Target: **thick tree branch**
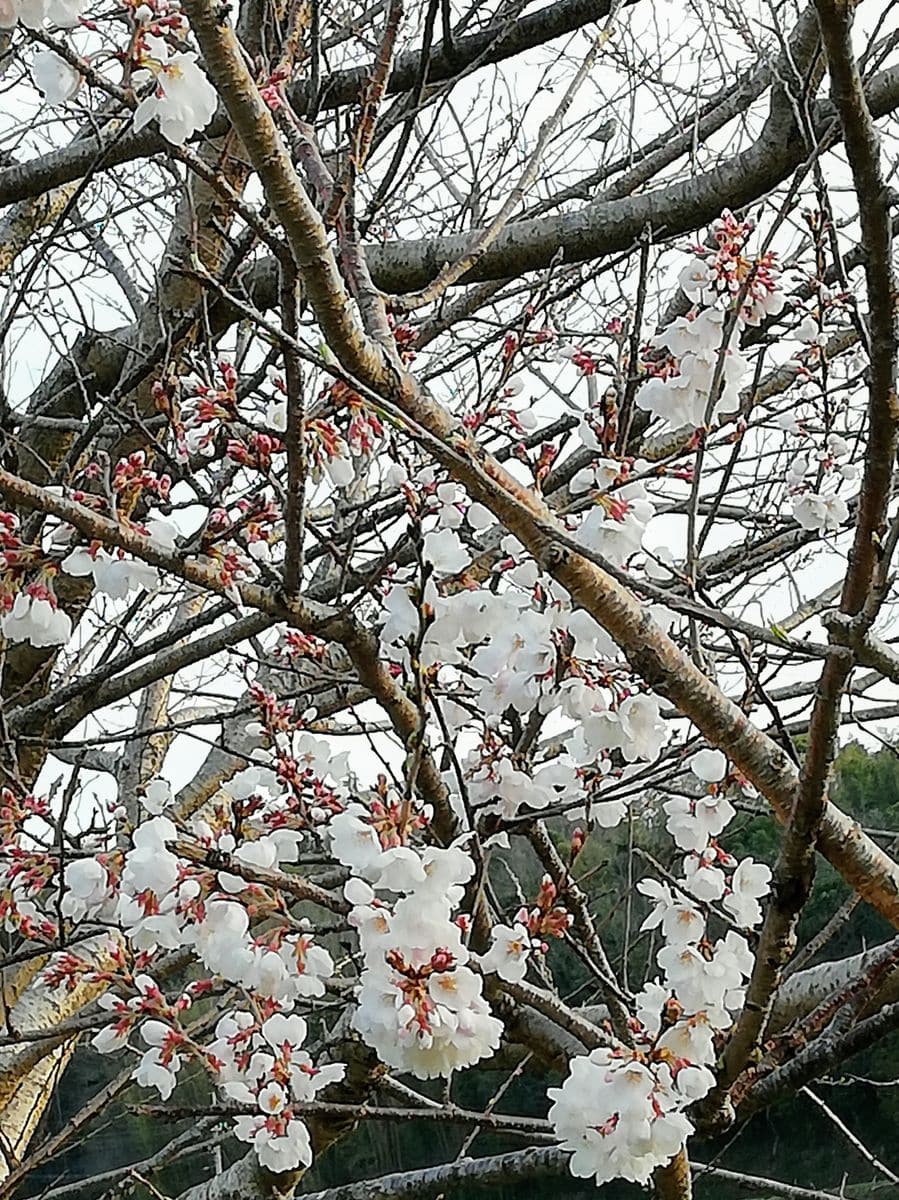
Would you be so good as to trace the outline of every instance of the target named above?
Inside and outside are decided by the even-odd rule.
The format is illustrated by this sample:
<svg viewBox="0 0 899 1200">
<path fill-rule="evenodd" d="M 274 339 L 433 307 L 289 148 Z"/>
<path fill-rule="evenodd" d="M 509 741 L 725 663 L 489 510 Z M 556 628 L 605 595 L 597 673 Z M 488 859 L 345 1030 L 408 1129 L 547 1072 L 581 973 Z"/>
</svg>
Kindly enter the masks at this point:
<svg viewBox="0 0 899 1200">
<path fill-rule="evenodd" d="M 455 39 L 450 46 L 440 43 L 429 51 L 427 63 L 430 84 L 462 76 L 479 67 L 498 63 L 607 17 L 613 6 L 611 0 L 561 0 L 534 13 L 514 20 L 504 19 L 472 35 Z M 0 171 L 0 206 L 37 195 L 83 176 L 101 157 L 104 169 L 168 151 L 169 143 L 152 127 L 135 134 L 80 139 L 69 146 L 26 163 L 10 166 Z M 336 72 L 325 83 L 317 99 L 319 109 L 335 109 L 358 101 L 368 83 L 369 69 L 367 65 Z M 410 51 L 396 57 L 386 88 L 386 95 L 398 95 L 416 86 L 421 70 L 421 52 Z M 305 114 L 313 97 L 310 82 L 302 80 L 287 91 L 293 110 L 299 115 Z M 229 127 L 227 115 L 221 111 L 204 132 L 205 138 L 225 135 Z"/>
<path fill-rule="evenodd" d="M 896 355 L 895 286 L 891 262 L 892 229 L 889 203 L 881 169 L 880 147 L 851 43 L 851 6 L 839 0 L 816 0 L 831 81 L 832 98 L 838 112 L 858 203 L 863 242 L 867 249 L 864 266 L 869 307 L 870 375 L 865 466 L 853 543 L 839 608 L 848 617 L 862 619 L 863 631 L 874 619 L 882 596 L 875 586 L 897 443 Z M 781 970 L 793 948 L 795 924 L 812 888 L 815 845 L 827 805 L 827 789 L 837 746 L 841 697 L 853 666 L 853 654 L 846 650 L 832 655 L 822 671 L 810 719 L 807 746 L 797 791 L 774 872 L 772 893 L 743 1010 L 726 1050 L 719 1085 L 722 1094 L 742 1070 L 764 1030 Z"/>
</svg>

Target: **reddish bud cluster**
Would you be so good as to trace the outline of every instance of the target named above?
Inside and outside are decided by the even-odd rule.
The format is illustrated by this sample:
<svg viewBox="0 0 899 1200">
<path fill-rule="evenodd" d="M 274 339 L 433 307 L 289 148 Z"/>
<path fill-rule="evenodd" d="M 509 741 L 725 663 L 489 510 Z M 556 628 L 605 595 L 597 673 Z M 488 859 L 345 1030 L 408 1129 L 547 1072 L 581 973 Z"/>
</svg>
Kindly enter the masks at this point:
<svg viewBox="0 0 899 1200">
<path fill-rule="evenodd" d="M 547 937 L 562 938 L 572 922 L 572 915 L 561 905 L 557 904 L 558 890 L 550 875 L 545 875 L 541 881 L 534 907 L 529 909 L 523 906 L 516 915 L 515 920 L 526 927 L 532 939 L 538 943 Z M 545 953 L 548 948 L 544 942 L 540 948 Z"/>
</svg>

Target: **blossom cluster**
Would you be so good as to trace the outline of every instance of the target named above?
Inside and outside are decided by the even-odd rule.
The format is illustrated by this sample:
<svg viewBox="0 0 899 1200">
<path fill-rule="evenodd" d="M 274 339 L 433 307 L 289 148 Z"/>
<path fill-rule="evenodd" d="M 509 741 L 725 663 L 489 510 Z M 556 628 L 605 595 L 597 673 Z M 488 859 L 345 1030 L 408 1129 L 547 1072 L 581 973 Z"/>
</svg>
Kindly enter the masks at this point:
<svg viewBox="0 0 899 1200">
<path fill-rule="evenodd" d="M 383 785 L 364 803 L 355 801 L 329 821 L 332 854 L 354 873 L 344 891 L 352 907 L 349 922 L 358 932 L 364 962 L 353 1025 L 384 1062 L 422 1078 L 447 1075 L 455 1069 L 470 1066 L 497 1048 L 502 1029 L 482 995 L 482 978 L 469 967 L 470 955 L 465 938 L 467 919 L 455 913 L 476 867 L 462 840 L 447 848 L 414 844 L 415 834 L 423 829 L 430 813 Z M 391 893 L 398 898 L 391 902 L 377 893 Z"/>
<path fill-rule="evenodd" d="M 123 599 L 133 590 L 154 590 L 160 581 L 157 570 L 143 561 L 118 549 L 110 551 L 95 540 L 84 547 L 72 526 L 46 520 L 40 545 L 23 543 L 18 519 L 13 513 L 0 511 L 0 632 L 8 642 L 28 642 L 34 647 L 63 646 L 71 639 L 73 628 L 71 618 L 59 602 L 57 592 L 63 577 L 90 578 L 94 589 L 114 599 Z M 175 527 L 160 515 L 148 516 L 142 521 L 130 520 L 123 511 L 118 518 L 128 529 L 150 539 L 159 546 L 170 548 L 175 542 Z M 143 468 L 142 455 L 138 455 L 142 491 L 166 491 L 166 482 Z M 100 508 L 99 498 L 76 490 L 71 498 L 95 508 Z M 116 473 L 115 480 L 124 490 L 129 472 L 124 469 Z"/>
<path fill-rule="evenodd" d="M 859 469 L 847 460 L 850 453 L 849 443 L 840 435 L 832 432 L 827 435 L 824 446 L 814 453 L 798 454 L 792 458 L 787 473 L 787 484 L 793 490 L 792 513 L 797 522 L 805 529 L 823 532 L 835 532 L 843 526 L 849 517 L 849 509 L 845 499 L 836 491 L 841 481 L 856 479 Z"/>
<path fill-rule="evenodd" d="M 714 251 L 698 246 L 696 255 L 681 271 L 678 282 L 692 306 L 686 316 L 678 316 L 650 342 L 646 358 L 647 379 L 637 393 L 637 404 L 673 429 L 705 427 L 721 417 L 739 411 L 740 389 L 749 364 L 738 343 L 742 330 L 782 311 L 785 301 L 777 285 L 778 269 L 772 252 L 753 257 L 746 250 L 752 226 L 727 212 L 713 225 Z"/>
<path fill-rule="evenodd" d="M 274 1012 L 260 1023 L 253 1013 L 237 1010 L 220 1019 L 215 1028 L 215 1040 L 204 1049 L 214 1066 L 225 1096 L 256 1111 L 234 1118 L 234 1129 L 239 1140 L 252 1144 L 261 1164 L 276 1173 L 311 1165 L 312 1151 L 308 1128 L 299 1116 L 295 1106 L 314 1101 L 319 1092 L 344 1078 L 344 1063 L 332 1063 L 316 1066 L 307 1051 L 302 1048 L 307 1036 L 307 1024 L 301 1015 Z"/>
<path fill-rule="evenodd" d="M 468 803 L 476 813 L 513 821 L 520 812 L 552 812 L 559 806 L 576 819 L 589 803 L 591 816 L 602 826 L 612 827 L 625 817 L 625 804 L 602 796 L 603 782 L 618 783 L 658 756 L 670 733 L 656 696 L 633 688 L 633 677 L 608 634 L 587 612 L 573 607 L 566 591 L 544 573 L 513 536 L 501 538 L 496 588 L 476 587 L 466 580 L 474 552 L 468 546 L 490 528 L 491 516 L 480 504 L 468 502 L 455 484 L 432 481 L 425 484 L 424 501 L 417 499 L 425 580 L 393 581 L 382 596 L 381 643 L 397 674 L 410 671 L 412 659 L 439 682 L 441 697 L 435 704 L 442 722 L 453 732 L 471 726 L 474 712 L 484 724 L 480 740 L 461 759 Z M 560 718 L 567 726 L 564 749 L 545 760 L 518 761 L 495 730 L 510 709 L 523 716 L 537 709 L 544 718 Z M 634 497 L 609 505 L 618 514 L 603 522 L 604 550 L 629 555 L 638 544 L 648 512 L 636 519 Z M 571 484 L 576 495 L 619 478 L 619 471 L 600 464 L 580 471 Z M 459 779 L 448 771 L 445 783 L 459 805 Z M 671 615 L 656 606 L 654 613 L 667 623 Z M 633 520 L 635 542 L 624 549 Z"/>
<path fill-rule="evenodd" d="M 93 1038 L 95 1049 L 110 1054 L 128 1044 L 129 1037 L 136 1035 L 143 1048 L 132 1076 L 140 1087 L 155 1089 L 165 1101 L 174 1091 L 179 1070 L 191 1059 L 206 1069 L 226 1104 L 244 1110 L 232 1119 L 236 1138 L 252 1145 L 261 1164 L 276 1173 L 311 1164 L 312 1152 L 308 1128 L 300 1116 L 300 1106 L 313 1101 L 321 1090 L 343 1079 L 346 1067 L 341 1062 L 316 1065 L 303 1047 L 308 1035 L 307 1022 L 298 1014 L 286 1014 L 265 1000 L 252 1012 L 239 1009 L 228 1012 L 217 1020 L 212 1039 L 205 1043 L 183 1026 L 196 998 L 206 993 L 207 984 L 192 985 L 171 1004 L 153 977 L 140 973 L 133 980 L 133 995 L 126 1000 L 111 992 L 100 997 L 100 1004 L 114 1019 Z"/>
<path fill-rule="evenodd" d="M 253 1145 L 261 1163 L 278 1172 L 309 1164 L 311 1148 L 302 1108 L 344 1073 L 341 1063 L 315 1064 L 306 1051 L 307 1021 L 296 1008 L 324 994 L 335 969 L 329 952 L 284 907 L 278 883 L 307 838 L 325 839 L 333 857 L 351 873 L 343 891 L 362 958 L 351 1025 L 385 1064 L 420 1078 L 443 1077 L 489 1058 L 499 1045 L 503 1027 L 485 995 L 485 979 L 517 984 L 572 922 L 551 879 L 545 878 L 534 903 L 493 926 L 488 950 L 474 953 L 466 898 L 478 871 L 470 831 L 445 848 L 430 842 L 431 808 L 380 779 L 369 792 L 350 787 L 347 757 L 295 727 L 290 707 L 256 686 L 253 691 L 259 717 L 246 728 L 260 743 L 252 764 L 232 776 L 214 810 L 182 821 L 170 785 L 160 776 L 142 787 L 128 845 L 81 853 L 63 866 L 61 917 L 76 926 L 84 923 L 119 931 L 124 941 L 105 944 L 106 965 L 68 951 L 55 956 L 46 974 L 48 986 L 70 985 L 84 977 L 116 984 L 100 1001 L 110 1018 L 93 1043 L 107 1054 L 130 1046 L 139 1055 L 133 1078 L 168 1099 L 186 1062 L 202 1064 L 235 1112 L 235 1136 Z M 716 902 L 742 927 L 756 925 L 768 870 L 747 860 L 736 865 L 716 844 L 733 811 L 725 793 L 726 761 L 719 751 L 700 751 L 688 764 L 701 793 L 694 800 L 665 802 L 666 826 L 685 855 L 682 878 L 675 887 L 644 880 L 639 887 L 655 904 L 643 927 L 660 929 L 666 942 L 656 957 L 663 974 L 638 995 L 632 1047 L 615 1044 L 574 1060 L 564 1086 L 551 1092 L 551 1119 L 578 1175 L 644 1180 L 679 1148 L 691 1129 L 685 1109 L 712 1086 L 716 1039 L 739 1009 L 753 958 L 744 938 L 733 929 L 713 944 L 706 933 L 707 911 Z M 57 933 L 52 922 L 41 924 L 41 905 L 59 889 L 50 859 L 24 852 L 7 871 L 13 893 L 8 911 L 50 942 Z M 198 997 L 231 984 L 253 999 L 253 1009 L 229 1009 L 208 1041 L 186 1023 Z M 621 715 L 602 723 L 616 754 L 638 743 L 639 711 L 647 706 L 652 751 L 657 749 L 658 702 L 637 693 Z M 171 1000 L 149 967 L 159 952 L 191 946 L 202 976 Z M 42 806 L 9 803 L 4 810 L 12 841 Z M 577 778 L 577 768 L 569 762 L 557 780 L 563 787 Z M 620 730 L 629 719 L 637 722 L 625 737 Z"/>
<path fill-rule="evenodd" d="M 435 853 L 451 857 L 431 859 L 425 881 L 391 904 L 384 903 L 358 879 L 348 885 L 348 897 L 355 903 L 349 919 L 359 934 L 364 959 L 353 1026 L 386 1064 L 422 1079 L 448 1075 L 454 1070 L 471 1066 L 498 1049 L 503 1023 L 492 1014 L 482 992 L 482 977 L 469 967 L 470 953 L 465 943 L 466 921 L 453 918 L 452 896 L 475 870 L 471 857 L 453 849 Z"/>
<path fill-rule="evenodd" d="M 168 1100 L 187 1061 L 205 1067 L 227 1101 L 240 1106 L 234 1129 L 238 1138 L 253 1144 L 261 1163 L 276 1171 L 311 1162 L 309 1135 L 296 1109 L 343 1075 L 342 1063 L 316 1066 L 303 1048 L 307 1025 L 294 1007 L 322 995 L 335 967 L 330 955 L 309 930 L 308 921 L 291 916 L 278 890 L 285 866 L 296 860 L 304 836 L 297 793 L 331 799 L 324 777 L 336 764 L 327 747 L 313 739 L 280 735 L 289 745 L 292 773 L 289 787 L 265 761 L 240 771 L 228 781 L 220 803 L 204 815 L 180 819 L 170 784 L 160 776 L 149 781 L 137 796 L 138 817 L 124 847 L 100 833 L 84 840 L 80 853 L 68 856 L 60 873 L 56 859 L 25 831 L 36 819 L 51 820 L 47 804 L 5 792 L 2 807 L 5 870 L 0 877 L 0 914 L 6 927 L 53 945 L 59 937 L 58 923 L 101 931 L 76 949 L 53 954 L 43 976 L 46 987 L 72 987 L 82 980 L 112 988 L 98 998 L 109 1019 L 92 1040 L 99 1051 L 110 1054 L 129 1046 L 139 1057 L 132 1077 Z M 234 1011 L 219 1021 L 212 1042 L 186 1024 L 197 998 L 234 984 L 253 1002 L 253 1012 Z M 190 947 L 201 975 L 171 1001 L 152 966 L 165 952 Z M 261 729 L 278 717 L 270 697 L 260 696 Z M 118 804 L 109 816 L 121 828 L 128 815 Z M 268 760 L 284 763 L 284 746 L 268 751 Z M 189 858 L 178 852 L 184 842 L 192 847 Z"/>
<path fill-rule="evenodd" d="M 707 933 L 710 902 L 719 901 L 734 923 L 747 930 L 762 921 L 759 901 L 769 890 L 770 869 L 747 858 L 738 864 L 718 846 L 717 838 L 735 814 L 724 790 L 728 762 L 719 750 L 701 751 L 690 760 L 691 773 L 708 789 L 696 799 L 677 797 L 664 803 L 666 826 L 680 849 L 686 851 L 681 879 L 670 886 L 651 878 L 640 881 L 636 888 L 654 903 L 642 929 L 660 929 L 664 943 L 655 957 L 663 976 L 647 983 L 637 997 L 632 1045 L 601 1048 L 574 1060 L 563 1086 L 548 1093 L 554 1101 L 549 1116 L 565 1147 L 573 1152 L 569 1169 L 578 1177 L 595 1177 L 597 1184 L 619 1177 L 647 1184 L 654 1170 L 670 1160 L 694 1129 L 684 1109 L 707 1094 L 715 1083 L 716 1036 L 729 1028 L 743 1004 L 746 981 L 753 970 L 754 957 L 745 936 L 734 927 L 713 943 Z"/>
</svg>

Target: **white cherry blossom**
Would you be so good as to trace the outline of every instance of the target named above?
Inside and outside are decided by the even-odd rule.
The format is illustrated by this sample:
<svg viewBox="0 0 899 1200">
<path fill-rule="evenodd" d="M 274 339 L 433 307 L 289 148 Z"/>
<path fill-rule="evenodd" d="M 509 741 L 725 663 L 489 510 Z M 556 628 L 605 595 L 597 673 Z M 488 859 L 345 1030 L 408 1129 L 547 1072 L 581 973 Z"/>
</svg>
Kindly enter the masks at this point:
<svg viewBox="0 0 899 1200">
<path fill-rule="evenodd" d="M 36 85 L 43 94 L 47 104 L 54 106 L 63 104 L 74 97 L 81 85 L 82 75 L 64 59 L 53 51 L 41 49 L 35 52 L 32 61 L 32 74 Z"/>
<path fill-rule="evenodd" d="M 172 1054 L 165 1063 L 162 1061 L 163 1053 L 159 1048 L 151 1048 L 144 1053 L 139 1064 L 131 1074 L 140 1087 L 155 1087 L 163 1101 L 169 1099 L 174 1089 L 181 1060 L 177 1054 Z"/>
<path fill-rule="evenodd" d="M 607 503 L 600 503 L 591 508 L 579 528 L 577 534 L 578 540 L 589 549 L 594 550 L 617 566 L 623 567 L 631 556 L 641 549 L 644 531 L 656 511 L 642 483 L 634 482 L 617 489 Z"/>
<path fill-rule="evenodd" d="M 849 513 L 848 506 L 842 497 L 834 493 L 807 492 L 794 499 L 792 509 L 795 520 L 804 528 L 808 530 L 824 532 L 836 532 L 846 523 Z"/>
<path fill-rule="evenodd" d="M 151 890 L 159 899 L 174 887 L 178 873 L 178 861 L 175 855 L 167 849 L 166 843 L 177 839 L 177 831 L 174 825 L 168 818 L 157 816 L 139 825 L 133 835 L 133 849 L 126 854 L 122 881 L 124 889 L 132 895 Z"/>
<path fill-rule="evenodd" d="M 197 53 L 180 51 L 172 53 L 164 39 L 146 33 L 144 39 L 146 51 L 141 61 L 141 69 L 134 73 L 134 84 L 138 89 L 152 79 L 155 85 L 153 93 L 139 102 L 134 117 L 134 129 L 137 133 L 154 120 L 158 121 L 161 134 L 174 145 L 183 146 L 193 134 L 205 128 L 212 119 L 217 107 L 217 94 L 204 73 L 197 65 Z"/>
<path fill-rule="evenodd" d="M 700 901 L 714 901 L 720 899 L 724 892 L 726 883 L 724 873 L 717 865 L 718 855 L 716 849 L 706 849 L 700 852 L 688 854 L 683 863 L 683 871 L 686 890 Z"/>
<path fill-rule="evenodd" d="M 705 917 L 689 898 L 672 891 L 668 886 L 650 878 L 639 881 L 636 889 L 656 905 L 641 926 L 642 930 L 660 927 L 667 944 L 672 945 L 698 942 L 705 932 Z"/>
<path fill-rule="evenodd" d="M 171 786 L 167 780 L 161 777 L 152 778 L 145 786 L 142 803 L 147 812 L 154 816 L 161 815 L 166 807 L 172 803 L 173 795 Z"/>
<path fill-rule="evenodd" d="M 366 958 L 353 1025 L 385 1063 L 424 1079 L 449 1074 L 452 1070 L 471 1065 L 490 1054 L 498 1046 L 502 1025 L 491 1013 L 481 993 L 481 978 L 467 967 L 468 952 L 462 942 L 460 928 L 450 920 L 449 905 L 413 894 L 398 902 L 387 921 L 371 920 L 369 905 L 354 913 Z"/>
<path fill-rule="evenodd" d="M 29 29 L 39 30 L 46 24 L 61 28 L 69 28 L 76 25 L 86 5 L 86 0 L 3 0 L 0 4 L 0 28 L 12 28 L 18 20 Z"/>
<path fill-rule="evenodd" d="M 729 881 L 729 890 L 722 900 L 722 906 L 734 919 L 737 924 L 745 928 L 753 928 L 762 921 L 762 911 L 758 901 L 770 891 L 771 870 L 768 866 L 749 857 L 741 860 Z"/>
<path fill-rule="evenodd" d="M 704 749 L 693 755 L 688 762 L 688 767 L 695 776 L 706 783 L 717 783 L 723 780 L 727 772 L 727 758 L 720 750 L 710 749 Z"/>
<path fill-rule="evenodd" d="M 65 891 L 60 905 L 62 914 L 76 922 L 96 916 L 107 901 L 110 895 L 108 875 L 105 867 L 94 858 L 81 858 L 67 865 L 63 875 Z"/>
<path fill-rule="evenodd" d="M 637 760 L 654 760 L 658 755 L 667 737 L 667 727 L 661 717 L 658 698 L 646 694 L 637 694 L 624 699 L 615 710 L 593 711 L 578 727 L 569 743 L 569 750 L 577 764 L 590 764 L 602 750 L 619 750 L 628 764 Z"/>
<path fill-rule="evenodd" d="M 470 562 L 470 556 L 463 546 L 457 533 L 451 528 L 442 528 L 425 534 L 423 541 L 423 555 L 426 561 L 431 563 L 438 575 L 455 575 L 467 568 Z"/>
<path fill-rule="evenodd" d="M 153 590 L 159 583 L 159 571 L 140 560 L 109 553 L 100 547 L 92 551 L 79 547 L 70 552 L 61 564 L 61 569 L 68 574 L 77 577 L 92 576 L 97 590 L 115 599 L 125 598 L 132 590 Z"/>
<path fill-rule="evenodd" d="M 404 641 L 418 633 L 420 626 L 420 619 L 418 611 L 409 596 L 407 589 L 399 584 L 394 584 L 382 601 L 387 618 L 380 632 L 381 640 L 388 645 Z"/>
<path fill-rule="evenodd" d="M 47 594 L 18 592 L 11 608 L 0 621 L 0 632 L 5 639 L 11 642 L 28 642 L 36 648 L 65 645 L 72 635 L 72 623 L 70 618 L 57 604 L 54 596 Z"/>
<path fill-rule="evenodd" d="M 267 1116 L 251 1117 L 239 1117 L 235 1119 L 235 1134 L 242 1141 L 251 1143 L 262 1166 L 275 1173 L 281 1173 L 294 1170 L 301 1166 L 309 1166 L 312 1161 L 312 1149 L 308 1130 L 302 1121 L 295 1119 L 282 1119 L 279 1113 Z"/>
<path fill-rule="evenodd" d="M 528 958 L 531 952 L 531 940 L 527 928 L 519 922 L 512 927 L 501 924 L 495 925 L 491 932 L 492 943 L 490 949 L 481 959 L 482 970 L 486 973 L 495 972 L 501 978 L 509 982 L 520 982 L 526 975 Z"/>
<path fill-rule="evenodd" d="M 665 802 L 663 808 L 667 815 L 666 828 L 680 849 L 699 853 L 704 852 L 711 838 L 717 838 L 735 815 L 735 810 L 724 794 L 707 794 L 695 798 L 676 796 Z"/>
</svg>

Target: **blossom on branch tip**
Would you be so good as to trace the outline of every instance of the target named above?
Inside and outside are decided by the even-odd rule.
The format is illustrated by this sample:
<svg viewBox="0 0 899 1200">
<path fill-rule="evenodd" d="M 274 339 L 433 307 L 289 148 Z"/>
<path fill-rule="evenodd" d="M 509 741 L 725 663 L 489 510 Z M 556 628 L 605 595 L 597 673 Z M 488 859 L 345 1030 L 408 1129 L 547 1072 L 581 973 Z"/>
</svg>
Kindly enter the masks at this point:
<svg viewBox="0 0 899 1200">
<path fill-rule="evenodd" d="M 842 497 L 833 493 L 806 492 L 793 500 L 792 509 L 794 518 L 805 530 L 825 532 L 836 532 L 845 524 L 849 515 L 848 506 Z"/>
<path fill-rule="evenodd" d="M 517 922 L 514 927 L 501 924 L 495 925 L 491 932 L 492 944 L 490 949 L 481 959 L 481 969 L 486 973 L 496 973 L 502 979 L 508 982 L 519 982 L 524 979 L 531 950 L 531 939 L 527 927 Z"/>
<path fill-rule="evenodd" d="M 110 553 L 99 547 L 92 550 L 79 547 L 70 552 L 61 562 L 60 567 L 67 574 L 77 577 L 92 576 L 96 589 L 112 598 L 123 599 L 133 590 L 152 590 L 159 585 L 159 573 L 155 568 L 138 559 L 131 558 L 115 553 Z"/>
<path fill-rule="evenodd" d="M 656 905 L 641 925 L 641 931 L 660 927 L 667 944 L 674 945 L 696 942 L 701 939 L 705 930 L 705 919 L 694 903 L 688 898 L 675 893 L 667 886 L 647 877 L 636 884 L 637 890 Z"/>
<path fill-rule="evenodd" d="M 677 1089 L 677 1078 L 666 1064 L 645 1064 L 632 1055 L 600 1048 L 570 1061 L 570 1072 L 562 1087 L 547 1090 L 552 1103 L 548 1117 L 565 1150 L 573 1152 L 568 1168 L 576 1178 L 594 1178 L 597 1185 L 619 1178 L 643 1184 L 648 1183 L 655 1169 L 665 1164 L 678 1152 L 694 1128 L 682 1110 L 691 1100 Z"/>
<path fill-rule="evenodd" d="M 11 607 L 0 620 L 0 632 L 5 639 L 11 642 L 29 642 L 35 648 L 66 645 L 72 635 L 72 623 L 67 613 L 58 607 L 55 595 L 46 588 L 39 585 L 31 585 L 26 590 L 16 595 Z"/>
<path fill-rule="evenodd" d="M 143 39 L 145 51 L 132 79 L 138 90 L 152 79 L 155 85 L 153 93 L 140 101 L 135 111 L 133 129 L 139 132 L 156 118 L 162 136 L 175 145 L 183 146 L 193 134 L 205 128 L 214 116 L 218 102 L 216 91 L 197 64 L 197 53 L 176 51 L 173 55 L 164 39 L 146 33 Z"/>
<path fill-rule="evenodd" d="M 729 882 L 729 889 L 722 900 L 722 906 L 734 919 L 737 924 L 744 928 L 753 928 L 762 921 L 762 911 L 758 901 L 769 893 L 772 873 L 769 867 L 748 857 L 740 861 Z"/>
</svg>

